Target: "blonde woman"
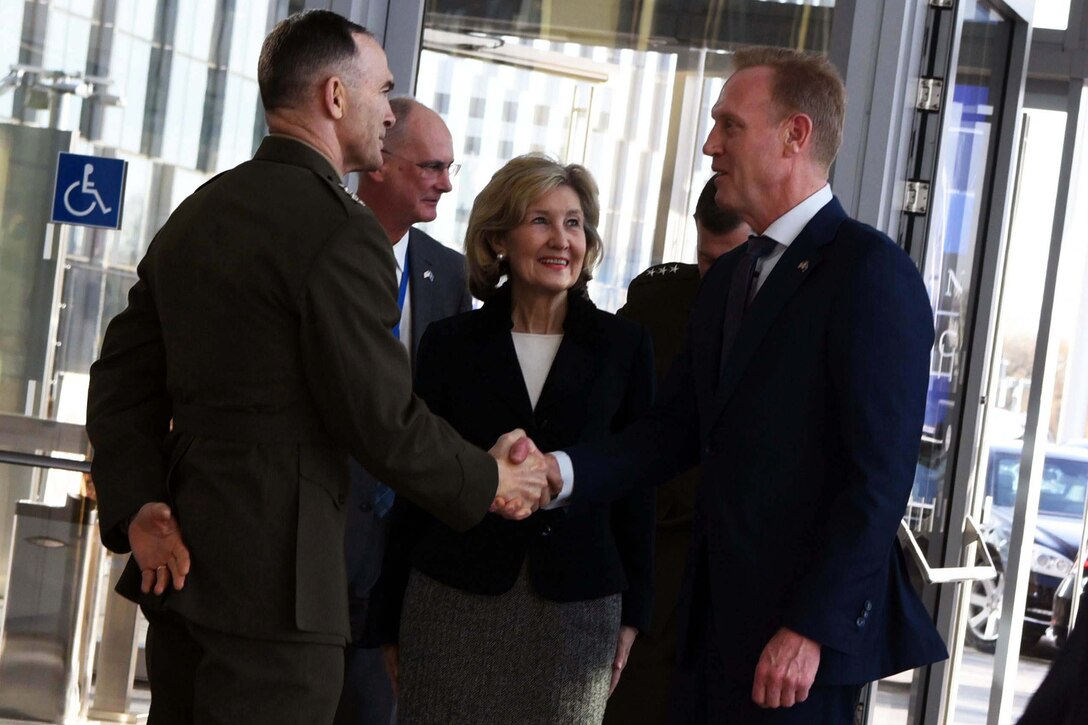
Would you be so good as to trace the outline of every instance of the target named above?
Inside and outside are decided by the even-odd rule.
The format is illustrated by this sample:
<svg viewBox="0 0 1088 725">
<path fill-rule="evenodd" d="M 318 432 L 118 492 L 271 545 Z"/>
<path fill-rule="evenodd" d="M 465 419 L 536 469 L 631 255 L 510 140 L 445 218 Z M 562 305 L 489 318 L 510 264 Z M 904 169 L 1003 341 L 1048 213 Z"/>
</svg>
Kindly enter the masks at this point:
<svg viewBox="0 0 1088 725">
<path fill-rule="evenodd" d="M 398 712 L 401 723 L 600 723 L 608 696 L 618 680 L 636 632 L 649 626 L 654 498 L 648 490 L 606 507 L 544 510 L 513 524 L 491 514 L 469 531 L 458 534 L 401 498 L 395 504 L 385 565 L 372 602 L 372 633 L 383 646 L 399 696 Z M 495 433 L 522 427 L 543 451 L 604 438 L 635 419 L 651 402 L 654 375 L 650 341 L 642 326 L 598 310 L 587 297 L 586 286 L 602 252 L 596 184 L 586 169 L 531 155 L 515 158 L 498 171 L 474 202 L 465 244 L 471 291 L 485 303 L 482 308 L 431 325 L 420 342 L 416 390 L 434 412 L 446 418 L 468 441 L 495 441 Z"/>
</svg>

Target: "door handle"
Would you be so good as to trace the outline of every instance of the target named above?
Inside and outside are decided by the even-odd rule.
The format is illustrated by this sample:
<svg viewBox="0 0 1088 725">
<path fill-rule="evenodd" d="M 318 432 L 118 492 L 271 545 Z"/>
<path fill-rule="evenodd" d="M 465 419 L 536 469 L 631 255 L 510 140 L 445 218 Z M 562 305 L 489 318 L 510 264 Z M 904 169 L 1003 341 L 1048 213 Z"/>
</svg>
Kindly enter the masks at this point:
<svg viewBox="0 0 1088 725">
<path fill-rule="evenodd" d="M 905 551 L 918 568 L 926 584 L 939 584 L 974 581 L 991 579 L 997 576 L 997 570 L 977 524 L 971 515 L 965 517 L 963 534 L 965 546 L 975 543 L 979 545 L 985 562 L 982 566 L 939 567 L 935 568 L 930 566 L 915 537 L 905 521 L 901 521 L 898 533 L 899 539 Z"/>
</svg>

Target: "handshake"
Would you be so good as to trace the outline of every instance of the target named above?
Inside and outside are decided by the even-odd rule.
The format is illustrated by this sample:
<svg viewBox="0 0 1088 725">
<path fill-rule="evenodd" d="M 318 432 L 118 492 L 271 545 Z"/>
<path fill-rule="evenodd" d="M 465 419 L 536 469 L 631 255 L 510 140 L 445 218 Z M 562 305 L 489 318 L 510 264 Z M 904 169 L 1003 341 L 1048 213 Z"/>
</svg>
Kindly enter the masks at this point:
<svg viewBox="0 0 1088 725">
<path fill-rule="evenodd" d="M 520 520 L 526 518 L 538 508 L 546 505 L 562 491 L 563 484 L 557 461 L 553 455 L 542 453 L 522 429 L 515 429 L 499 438 L 489 452 L 497 460 L 499 475 L 499 484 L 490 511 L 511 519 Z"/>
</svg>

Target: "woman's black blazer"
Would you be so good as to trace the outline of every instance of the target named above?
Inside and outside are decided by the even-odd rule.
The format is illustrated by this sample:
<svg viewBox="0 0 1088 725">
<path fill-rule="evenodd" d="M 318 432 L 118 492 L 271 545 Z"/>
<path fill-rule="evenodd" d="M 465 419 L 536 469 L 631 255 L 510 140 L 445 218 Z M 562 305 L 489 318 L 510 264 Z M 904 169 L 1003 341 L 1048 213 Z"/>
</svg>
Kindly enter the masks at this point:
<svg viewBox="0 0 1088 725">
<path fill-rule="evenodd" d="M 504 286 L 482 308 L 430 324 L 421 341 L 417 361 L 416 391 L 433 411 L 447 420 L 466 440 L 488 450 L 503 433 L 522 427 L 543 452 L 601 439 L 622 429 L 648 408 L 653 396 L 654 373 L 650 336 L 640 325 L 601 311 L 579 293 L 570 293 L 563 339 L 536 406 L 532 409 L 512 340 L 509 290 Z M 394 505 L 382 573 L 372 593 L 366 641 L 370 645 L 397 642 L 402 601 L 411 566 L 443 584 L 478 594 L 502 594 L 513 586 L 526 559 L 531 584 L 544 599 L 560 602 L 587 600 L 622 592 L 622 624 L 647 629 L 651 612 L 654 509 L 652 489 L 643 490 L 614 504 L 572 514 L 565 509 L 539 511 L 521 522 L 508 521 L 493 513 L 467 532 L 458 534 L 400 496 Z"/>
</svg>

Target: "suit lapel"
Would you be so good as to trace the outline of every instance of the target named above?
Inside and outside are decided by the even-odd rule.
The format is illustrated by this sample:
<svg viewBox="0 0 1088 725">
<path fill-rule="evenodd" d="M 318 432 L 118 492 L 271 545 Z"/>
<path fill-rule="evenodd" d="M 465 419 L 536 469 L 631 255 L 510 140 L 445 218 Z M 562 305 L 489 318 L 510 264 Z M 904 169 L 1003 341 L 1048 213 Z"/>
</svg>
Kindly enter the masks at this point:
<svg viewBox="0 0 1088 725">
<path fill-rule="evenodd" d="M 761 342 L 783 309 L 801 286 L 817 269 L 823 258 L 823 248 L 833 240 L 839 226 L 847 216 L 836 198 L 818 212 L 780 258 L 748 308 L 716 389 L 710 420 L 712 425 L 722 413 Z"/>
<path fill-rule="evenodd" d="M 572 390 L 590 390 L 603 356 L 595 351 L 594 345 L 576 331 L 567 329 L 547 377 L 533 416 L 538 423 L 548 422 L 544 436 L 562 430 L 562 435 L 569 440 L 579 440 L 587 417 L 583 412 L 588 401 L 587 396 L 573 396 L 568 393 Z"/>
<path fill-rule="evenodd" d="M 517 358 L 509 328 L 490 328 L 476 343 L 480 348 L 476 356 L 480 369 L 480 379 L 489 381 L 488 387 L 495 398 L 511 410 L 519 421 L 532 421 L 533 413 L 525 384 Z"/>
<path fill-rule="evenodd" d="M 565 440 L 576 440 L 587 417 L 584 413 L 588 400 L 585 396 L 570 396 L 568 390 L 590 390 L 608 353 L 600 347 L 601 334 L 593 314 L 595 309 L 590 301 L 572 298 L 564 328 L 564 336 L 547 376 L 534 412 L 518 360 L 511 333 L 509 290 L 503 287 L 497 295 L 486 302 L 478 318 L 480 325 L 469 344 L 479 347 L 480 379 L 488 380 L 491 393 L 517 416 L 517 420 L 524 421 L 527 432 L 543 446 L 552 435 L 561 433 Z"/>
<path fill-rule="evenodd" d="M 476 323 L 465 345 L 475 350 L 473 357 L 478 361 L 479 379 L 488 381 L 485 393 L 493 396 L 497 402 L 509 409 L 518 421 L 533 421 L 533 412 L 511 335 L 512 325 L 510 315 L 509 289 L 502 287 L 495 293 L 474 316 Z M 486 410 L 487 406 L 481 403 L 481 410 Z"/>
</svg>

